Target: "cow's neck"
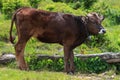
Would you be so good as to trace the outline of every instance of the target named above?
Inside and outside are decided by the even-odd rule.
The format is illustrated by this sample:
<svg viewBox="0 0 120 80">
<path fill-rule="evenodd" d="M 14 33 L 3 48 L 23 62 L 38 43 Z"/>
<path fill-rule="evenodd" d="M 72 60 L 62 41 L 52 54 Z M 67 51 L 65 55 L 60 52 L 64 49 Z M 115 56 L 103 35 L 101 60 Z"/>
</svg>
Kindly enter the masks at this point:
<svg viewBox="0 0 120 80">
<path fill-rule="evenodd" d="M 77 24 L 78 28 L 79 26 L 80 34 L 79 32 L 80 36 L 85 36 L 87 38 L 89 35 L 90 37 L 90 34 L 88 30 L 87 23 L 88 22 L 87 19 L 88 21 L 87 17 L 83 16 L 75 16 L 75 20 Z"/>
</svg>

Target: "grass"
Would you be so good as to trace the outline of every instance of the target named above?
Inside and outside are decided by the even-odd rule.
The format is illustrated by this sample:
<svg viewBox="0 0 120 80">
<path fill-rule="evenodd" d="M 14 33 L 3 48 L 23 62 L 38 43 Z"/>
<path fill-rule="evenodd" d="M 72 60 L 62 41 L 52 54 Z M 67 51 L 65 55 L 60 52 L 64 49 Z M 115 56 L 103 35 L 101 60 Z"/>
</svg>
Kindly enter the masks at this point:
<svg viewBox="0 0 120 80">
<path fill-rule="evenodd" d="M 0 68 L 0 80 L 94 80 L 92 79 L 97 80 L 118 80 L 120 79 L 120 75 L 116 75 L 114 72 L 114 70 L 111 70 L 104 73 L 98 74 L 87 74 L 75 73 L 75 75 L 69 75 L 65 73 L 61 72 L 57 72 L 45 71 L 23 71 L 16 69 L 12 69 L 4 67 L 5 68 L 1 67 Z"/>
<path fill-rule="evenodd" d="M 0 32 L 0 54 L 5 53 L 13 53 L 14 51 L 13 47 L 12 46 L 9 42 L 9 34 L 10 24 L 10 20 L 4 20 L 4 16 L 0 14 L 0 27 L 1 25 Z"/>
<path fill-rule="evenodd" d="M 120 28 L 120 25 L 116 25 L 118 26 L 109 27 L 107 32 L 107 36 L 111 42 L 111 44 L 108 44 L 108 51 L 111 51 L 112 53 L 113 48 L 115 52 L 120 52 L 120 30 L 119 32 Z"/>
<path fill-rule="evenodd" d="M 71 76 L 61 72 L 56 72 L 42 71 L 34 72 L 36 71 L 23 71 L 12 69 L 4 68 L 0 68 L 0 80 L 9 80 L 7 79 L 12 80 L 80 80 L 74 76 Z"/>
<path fill-rule="evenodd" d="M 98 1 L 106 2 L 110 5 L 114 7 L 120 7 L 119 3 L 120 5 L 120 1 L 118 0 L 100 0 Z"/>
</svg>

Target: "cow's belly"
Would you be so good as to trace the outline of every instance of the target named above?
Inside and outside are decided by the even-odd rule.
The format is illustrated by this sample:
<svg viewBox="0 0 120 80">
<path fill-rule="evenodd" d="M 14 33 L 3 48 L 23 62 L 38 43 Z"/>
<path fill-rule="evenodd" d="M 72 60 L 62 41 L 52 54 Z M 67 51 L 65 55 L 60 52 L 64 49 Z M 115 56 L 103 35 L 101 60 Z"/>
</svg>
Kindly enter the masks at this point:
<svg viewBox="0 0 120 80">
<path fill-rule="evenodd" d="M 37 36 L 37 39 L 40 41 L 47 43 L 59 43 L 60 41 L 59 35 L 54 33 L 45 33 L 42 35 Z"/>
</svg>

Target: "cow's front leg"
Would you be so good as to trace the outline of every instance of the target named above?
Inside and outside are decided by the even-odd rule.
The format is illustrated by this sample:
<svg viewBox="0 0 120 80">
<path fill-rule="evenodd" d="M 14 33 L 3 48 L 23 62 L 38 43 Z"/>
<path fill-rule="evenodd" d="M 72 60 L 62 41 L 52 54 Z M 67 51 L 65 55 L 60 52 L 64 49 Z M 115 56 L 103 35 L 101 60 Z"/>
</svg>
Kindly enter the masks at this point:
<svg viewBox="0 0 120 80">
<path fill-rule="evenodd" d="M 70 71 L 70 66 L 69 62 L 70 56 L 70 48 L 66 46 L 64 46 L 64 66 L 65 72 L 69 73 Z"/>
<path fill-rule="evenodd" d="M 70 73 L 74 74 L 74 68 L 75 70 L 74 65 L 74 56 L 73 51 L 71 51 L 70 56 Z"/>
</svg>

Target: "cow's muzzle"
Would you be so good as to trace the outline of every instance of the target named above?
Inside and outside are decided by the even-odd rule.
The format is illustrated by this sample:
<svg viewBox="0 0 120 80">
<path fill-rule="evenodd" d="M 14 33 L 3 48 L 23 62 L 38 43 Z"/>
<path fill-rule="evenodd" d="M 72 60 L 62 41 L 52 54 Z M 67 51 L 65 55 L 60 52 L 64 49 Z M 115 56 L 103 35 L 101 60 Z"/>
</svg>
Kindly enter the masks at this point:
<svg viewBox="0 0 120 80">
<path fill-rule="evenodd" d="M 105 29 L 101 29 L 99 32 L 99 34 L 103 34 L 107 32 L 106 31 Z"/>
</svg>

